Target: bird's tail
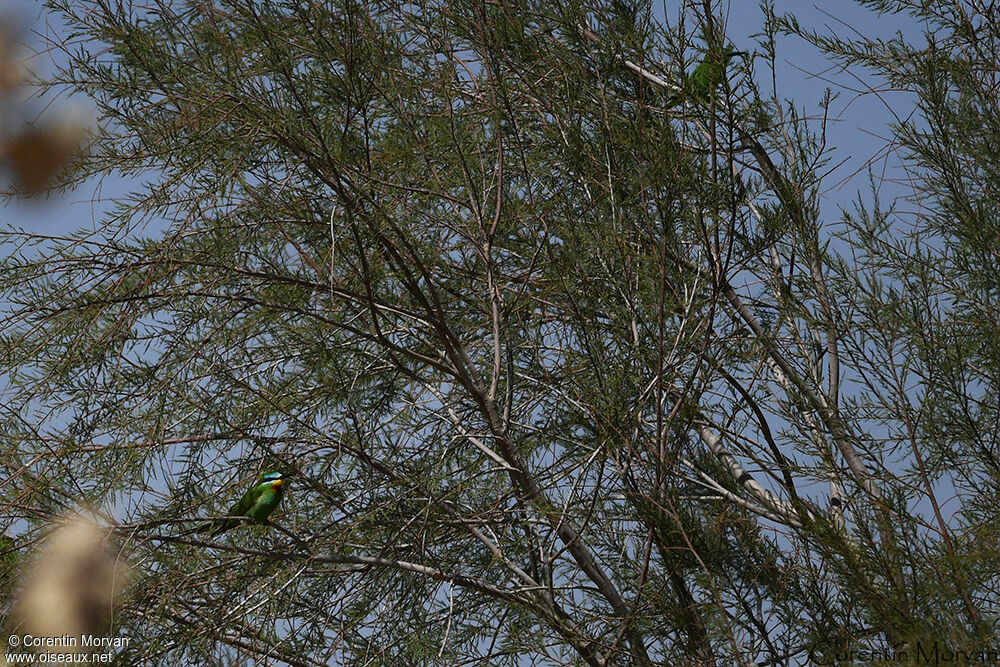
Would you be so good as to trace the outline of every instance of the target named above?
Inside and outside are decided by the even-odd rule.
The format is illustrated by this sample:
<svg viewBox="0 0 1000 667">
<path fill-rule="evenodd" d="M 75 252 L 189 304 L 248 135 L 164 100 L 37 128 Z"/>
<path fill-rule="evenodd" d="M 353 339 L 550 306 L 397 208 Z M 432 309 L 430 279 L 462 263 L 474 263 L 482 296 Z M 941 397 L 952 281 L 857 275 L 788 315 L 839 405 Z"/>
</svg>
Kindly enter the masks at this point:
<svg viewBox="0 0 1000 667">
<path fill-rule="evenodd" d="M 203 535 L 211 533 L 212 537 L 219 535 L 229 529 L 218 521 L 212 521 L 196 527 L 189 529 L 179 534 L 183 537 L 191 535 Z"/>
</svg>

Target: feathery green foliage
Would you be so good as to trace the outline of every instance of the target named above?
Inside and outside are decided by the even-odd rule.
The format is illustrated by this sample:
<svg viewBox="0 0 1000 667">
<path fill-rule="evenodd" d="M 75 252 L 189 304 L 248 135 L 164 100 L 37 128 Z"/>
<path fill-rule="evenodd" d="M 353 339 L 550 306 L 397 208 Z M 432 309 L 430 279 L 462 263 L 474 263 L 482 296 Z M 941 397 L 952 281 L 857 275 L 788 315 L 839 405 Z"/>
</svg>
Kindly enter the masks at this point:
<svg viewBox="0 0 1000 667">
<path fill-rule="evenodd" d="M 851 66 L 870 66 L 918 96 L 920 116 L 899 126 L 923 209 L 910 219 L 868 203 L 834 220 L 820 208 L 830 185 L 822 113 L 803 113 L 748 72 L 726 85 L 725 25 L 699 2 L 686 8 L 697 24 L 662 24 L 649 3 L 327 2 L 82 3 L 53 1 L 69 25 L 70 66 L 59 78 L 95 101 L 103 128 L 80 175 L 117 173 L 136 185 L 98 224 L 58 238 L 8 229 L 0 278 L 4 523 L 21 559 L 67 506 L 97 506 L 135 574 L 131 594 L 114 614 L 115 632 L 139 638 L 118 659 L 131 664 L 664 664 L 797 663 L 866 648 L 902 651 L 937 640 L 955 648 L 988 648 L 996 622 L 997 514 L 996 169 L 996 23 L 966 23 L 949 2 L 898 3 L 937 22 L 929 46 L 897 40 L 851 44 L 805 31 L 792 20 L 763 16 L 758 48 L 774 66 L 779 28 L 804 36 Z M 229 513 L 270 520 L 274 527 L 189 538 L 191 522 L 218 515 L 262 468 L 295 475 L 277 513 L 239 502 Z M 711 113 L 680 116 L 663 111 L 668 54 L 707 53 L 682 93 Z"/>
</svg>

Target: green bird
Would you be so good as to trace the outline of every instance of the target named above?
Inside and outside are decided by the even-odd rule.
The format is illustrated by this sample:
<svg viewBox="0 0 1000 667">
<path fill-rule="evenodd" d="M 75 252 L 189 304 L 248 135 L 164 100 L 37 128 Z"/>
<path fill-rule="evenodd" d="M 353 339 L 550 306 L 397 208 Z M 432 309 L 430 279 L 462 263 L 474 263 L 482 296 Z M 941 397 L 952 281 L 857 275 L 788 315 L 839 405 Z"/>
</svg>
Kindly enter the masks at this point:
<svg viewBox="0 0 1000 667">
<path fill-rule="evenodd" d="M 735 57 L 745 55 L 745 52 L 735 51 L 729 46 L 714 52 L 710 50 L 703 61 L 684 79 L 681 91 L 675 93 L 668 98 L 667 108 L 671 108 L 679 104 L 684 98 L 696 103 L 707 102 L 711 93 L 726 77 L 726 73 L 729 60 Z"/>
<path fill-rule="evenodd" d="M 260 481 L 244 494 L 240 500 L 231 508 L 227 515 L 231 517 L 245 516 L 251 518 L 257 523 L 264 523 L 280 502 L 285 481 L 283 474 L 279 472 L 270 472 L 262 477 Z M 217 536 L 243 523 L 237 519 L 220 519 L 198 530 L 198 533 L 212 532 L 212 537 Z"/>
</svg>

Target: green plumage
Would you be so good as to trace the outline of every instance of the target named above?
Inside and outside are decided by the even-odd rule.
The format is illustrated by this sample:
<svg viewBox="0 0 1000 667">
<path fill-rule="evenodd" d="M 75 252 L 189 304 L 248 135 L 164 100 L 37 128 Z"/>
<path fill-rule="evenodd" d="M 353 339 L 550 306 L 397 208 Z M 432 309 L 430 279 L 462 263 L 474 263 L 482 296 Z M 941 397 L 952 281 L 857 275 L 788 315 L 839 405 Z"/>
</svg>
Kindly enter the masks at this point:
<svg viewBox="0 0 1000 667">
<path fill-rule="evenodd" d="M 730 59 L 745 54 L 726 47 L 719 51 L 709 52 L 706 56 L 684 80 L 681 91 L 670 96 L 667 102 L 667 108 L 672 108 L 685 99 L 695 103 L 703 103 L 707 102 L 712 91 L 725 80 L 727 73 L 727 66 Z"/>
<path fill-rule="evenodd" d="M 264 476 L 260 481 L 244 494 L 240 500 L 231 508 L 227 515 L 232 517 L 241 516 L 249 517 L 258 523 L 264 523 L 280 502 L 283 491 L 284 479 L 282 474 L 278 472 L 272 472 Z M 199 530 L 198 533 L 212 532 L 212 536 L 216 536 L 235 527 L 243 522 L 236 519 L 220 519 Z"/>
</svg>

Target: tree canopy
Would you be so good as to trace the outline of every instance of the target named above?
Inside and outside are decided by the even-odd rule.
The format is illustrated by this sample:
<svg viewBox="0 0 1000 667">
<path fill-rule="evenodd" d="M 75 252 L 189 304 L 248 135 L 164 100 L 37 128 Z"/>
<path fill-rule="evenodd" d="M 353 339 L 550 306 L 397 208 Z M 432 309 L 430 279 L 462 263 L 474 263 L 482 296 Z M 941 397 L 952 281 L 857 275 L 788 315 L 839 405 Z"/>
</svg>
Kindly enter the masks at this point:
<svg viewBox="0 0 1000 667">
<path fill-rule="evenodd" d="M 868 650 L 890 657 L 932 650 L 996 651 L 1000 378 L 997 145 L 1000 140 L 1000 28 L 976 2 L 863 2 L 876 11 L 906 13 L 926 27 L 925 42 L 830 35 L 762 6 L 757 44 L 733 44 L 719 3 L 685 2 L 674 18 L 648 2 L 298 2 L 49 0 L 68 25 L 65 68 L 51 85 L 82 91 L 97 104 L 100 131 L 66 185 L 109 172 L 136 184 L 94 227 L 58 237 L 13 228 L 3 232 L 0 448 L 8 551 L 25 561 L 54 518 L 77 508 L 97 513 L 131 572 L 129 590 L 114 612 L 112 633 L 135 637 L 122 659 L 163 664 L 800 664 Z M 824 107 L 807 110 L 768 75 L 782 34 L 809 41 L 842 67 L 863 69 L 914 95 L 918 109 L 891 128 L 908 172 L 907 194 L 884 204 L 879 183 L 832 219 L 819 204 L 830 174 Z M 271 469 L 287 476 L 285 497 L 268 526 L 241 526 L 217 537 L 194 534 Z M 684 73 L 735 46 L 742 51 L 707 96 L 684 94 Z"/>
</svg>

